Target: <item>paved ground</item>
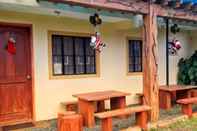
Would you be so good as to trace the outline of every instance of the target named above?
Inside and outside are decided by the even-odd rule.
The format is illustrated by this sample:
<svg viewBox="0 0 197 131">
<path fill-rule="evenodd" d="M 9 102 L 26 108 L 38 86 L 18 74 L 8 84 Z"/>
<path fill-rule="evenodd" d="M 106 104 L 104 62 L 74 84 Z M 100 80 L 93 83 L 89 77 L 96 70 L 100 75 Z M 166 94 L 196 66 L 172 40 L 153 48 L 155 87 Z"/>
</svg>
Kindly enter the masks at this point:
<svg viewBox="0 0 197 131">
<path fill-rule="evenodd" d="M 57 127 L 56 129 L 57 124 L 56 120 L 51 120 L 49 121 L 44 121 L 37 124 L 36 125 L 35 127 L 31 127 L 19 129 L 10 129 L 6 131 L 57 131 Z M 135 118 L 133 114 L 132 116 L 127 119 L 113 119 L 113 123 L 114 131 L 121 131 L 119 130 L 124 129 L 129 128 L 128 129 L 123 131 L 127 131 L 132 131 L 130 130 L 132 129 L 127 127 L 132 126 L 134 126 L 135 120 L 134 120 Z M 174 108 L 168 111 L 164 110 L 160 110 L 160 120 L 167 119 L 169 119 L 174 118 L 181 115 L 181 110 L 180 106 L 174 106 Z M 182 128 L 178 128 L 178 130 L 176 130 L 173 128 L 174 130 L 169 130 L 168 128 L 156 130 L 152 130 L 154 131 L 188 131 L 197 131 L 197 130 L 195 127 L 196 130 L 192 130 L 185 128 L 187 129 L 180 127 Z M 92 129 L 84 128 L 84 131 L 100 131 L 100 122 L 98 119 L 96 123 L 97 125 L 96 127 Z M 194 120 L 194 122 L 195 124 L 192 125 L 194 125 L 196 124 L 196 127 L 197 127 L 197 120 Z M 183 125 L 187 127 L 187 125 L 188 123 L 186 122 L 187 123 Z M 140 130 L 137 128 L 136 128 L 136 131 Z M 195 108 L 197 109 L 196 106 Z"/>
</svg>

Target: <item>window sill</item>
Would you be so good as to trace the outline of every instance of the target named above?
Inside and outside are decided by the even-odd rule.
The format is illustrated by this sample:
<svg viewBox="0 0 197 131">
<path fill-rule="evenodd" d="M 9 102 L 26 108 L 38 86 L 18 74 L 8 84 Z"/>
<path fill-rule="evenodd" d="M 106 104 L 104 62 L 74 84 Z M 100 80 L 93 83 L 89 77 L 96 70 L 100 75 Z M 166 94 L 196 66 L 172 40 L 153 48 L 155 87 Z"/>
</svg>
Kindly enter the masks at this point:
<svg viewBox="0 0 197 131">
<path fill-rule="evenodd" d="M 75 79 L 88 78 L 100 77 L 100 75 L 98 74 L 86 74 L 82 75 L 67 75 L 53 76 L 53 75 L 49 77 L 50 80 L 57 79 Z"/>
<path fill-rule="evenodd" d="M 143 75 L 143 72 L 129 72 L 128 71 L 127 76 L 132 76 Z"/>
</svg>

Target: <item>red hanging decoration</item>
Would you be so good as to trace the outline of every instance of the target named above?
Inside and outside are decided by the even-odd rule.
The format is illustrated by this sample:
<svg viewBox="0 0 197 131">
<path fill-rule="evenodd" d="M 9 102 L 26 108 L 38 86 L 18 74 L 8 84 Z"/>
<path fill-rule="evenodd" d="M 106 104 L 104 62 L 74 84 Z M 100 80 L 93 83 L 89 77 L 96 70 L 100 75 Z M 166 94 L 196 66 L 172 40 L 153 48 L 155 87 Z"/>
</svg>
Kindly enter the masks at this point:
<svg viewBox="0 0 197 131">
<path fill-rule="evenodd" d="M 96 35 L 91 37 L 91 41 L 90 45 L 93 47 L 95 47 L 93 48 L 99 52 L 101 52 L 102 48 L 106 46 L 102 41 L 100 35 L 101 34 L 97 32 L 94 34 Z"/>
<path fill-rule="evenodd" d="M 99 32 L 99 27 L 102 23 L 102 20 L 96 12 L 94 15 L 90 16 L 89 20 L 90 22 L 94 27 L 95 31 L 95 36 L 94 34 L 91 38 L 90 46 L 94 48 L 96 51 L 101 52 L 102 48 L 103 50 L 103 47 L 107 46 L 102 42 L 101 36 Z"/>
<path fill-rule="evenodd" d="M 11 36 L 8 40 L 7 44 L 6 49 L 10 54 L 16 54 L 16 40 L 12 37 Z"/>
<path fill-rule="evenodd" d="M 179 40 L 175 39 L 173 39 L 172 42 L 169 42 L 169 51 L 170 55 L 177 55 L 179 50 L 181 49 L 181 44 Z"/>
</svg>

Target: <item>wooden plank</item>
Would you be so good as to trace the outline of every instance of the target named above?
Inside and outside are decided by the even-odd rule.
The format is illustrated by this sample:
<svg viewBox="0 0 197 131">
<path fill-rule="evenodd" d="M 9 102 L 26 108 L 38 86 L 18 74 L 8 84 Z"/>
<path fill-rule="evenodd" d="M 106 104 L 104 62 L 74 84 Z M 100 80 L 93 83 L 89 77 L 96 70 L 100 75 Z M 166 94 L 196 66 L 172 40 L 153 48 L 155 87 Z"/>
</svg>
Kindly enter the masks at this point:
<svg viewBox="0 0 197 131">
<path fill-rule="evenodd" d="M 157 52 L 158 54 L 157 31 L 157 12 L 154 7 L 150 5 L 149 9 L 149 13 L 148 15 L 144 15 L 143 20 L 144 18 L 143 35 L 143 89 L 144 95 L 148 105 L 151 107 L 150 118 L 151 121 L 157 121 L 159 116 L 159 95 L 158 76 L 158 72 L 157 74 L 158 68 L 158 61 L 157 56 L 158 58 Z"/>
<path fill-rule="evenodd" d="M 160 90 L 172 92 L 175 91 L 187 90 L 192 89 L 196 89 L 197 87 L 197 86 L 191 86 L 177 85 L 171 85 L 167 86 L 163 85 L 164 86 L 160 86 L 159 89 Z"/>
<path fill-rule="evenodd" d="M 102 119 L 108 118 L 111 117 L 126 115 L 138 112 L 149 111 L 151 108 L 148 106 L 143 105 L 143 106 L 130 107 L 122 109 L 118 109 L 105 112 L 97 113 L 96 112 L 95 117 Z"/>
<path fill-rule="evenodd" d="M 99 101 L 106 100 L 112 98 L 121 97 L 130 95 L 130 93 L 124 93 L 124 92 L 109 90 L 111 91 L 105 91 L 93 92 L 87 93 L 75 94 L 72 96 L 79 98 L 83 100 L 90 101 Z"/>
</svg>

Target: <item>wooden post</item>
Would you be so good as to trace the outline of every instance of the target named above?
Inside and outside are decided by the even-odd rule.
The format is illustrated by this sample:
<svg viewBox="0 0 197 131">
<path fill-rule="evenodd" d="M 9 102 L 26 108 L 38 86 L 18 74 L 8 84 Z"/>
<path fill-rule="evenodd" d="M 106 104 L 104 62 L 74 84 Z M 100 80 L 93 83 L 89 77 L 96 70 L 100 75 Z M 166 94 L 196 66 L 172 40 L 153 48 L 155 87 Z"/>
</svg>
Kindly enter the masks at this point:
<svg viewBox="0 0 197 131">
<path fill-rule="evenodd" d="M 157 15 L 154 7 L 151 6 L 153 5 L 149 5 L 149 13 L 143 17 L 144 21 L 143 34 L 143 87 L 144 95 L 148 105 L 151 107 L 150 118 L 151 121 L 154 122 L 158 120 L 159 114 L 159 98 L 158 94 L 159 90 L 158 81 L 158 72 L 157 47 L 158 47 L 157 42 Z"/>
</svg>

